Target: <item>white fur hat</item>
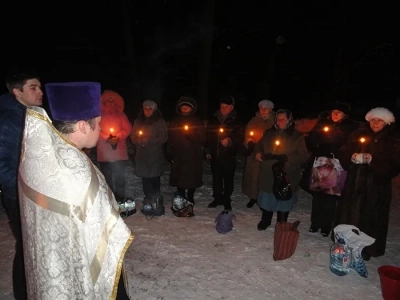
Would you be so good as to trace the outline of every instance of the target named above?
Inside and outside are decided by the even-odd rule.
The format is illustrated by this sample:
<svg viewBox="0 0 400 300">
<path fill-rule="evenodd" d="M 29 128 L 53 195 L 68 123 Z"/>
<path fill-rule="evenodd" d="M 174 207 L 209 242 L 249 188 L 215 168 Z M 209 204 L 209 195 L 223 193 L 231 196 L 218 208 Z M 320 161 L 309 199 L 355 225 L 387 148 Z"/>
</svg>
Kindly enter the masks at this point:
<svg viewBox="0 0 400 300">
<path fill-rule="evenodd" d="M 395 122 L 395 118 L 392 112 L 386 108 L 382 107 L 372 108 L 366 115 L 365 118 L 368 122 L 369 121 L 374 118 L 377 118 L 383 120 L 386 124 L 390 124 L 394 122 Z"/>
<path fill-rule="evenodd" d="M 274 103 L 272 101 L 268 100 L 263 100 L 259 102 L 258 105 L 259 107 L 268 108 L 272 110 L 274 107 Z"/>
</svg>

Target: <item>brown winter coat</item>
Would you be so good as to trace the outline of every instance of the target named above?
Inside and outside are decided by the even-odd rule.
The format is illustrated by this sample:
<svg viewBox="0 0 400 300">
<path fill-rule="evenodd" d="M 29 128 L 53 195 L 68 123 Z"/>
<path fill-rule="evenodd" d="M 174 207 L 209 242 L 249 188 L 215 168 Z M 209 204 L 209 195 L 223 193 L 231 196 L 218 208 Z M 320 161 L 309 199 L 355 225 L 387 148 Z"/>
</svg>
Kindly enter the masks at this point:
<svg viewBox="0 0 400 300">
<path fill-rule="evenodd" d="M 384 255 L 385 251 L 388 228 L 389 217 L 392 194 L 392 184 L 391 180 L 399 174 L 400 162 L 400 140 L 399 133 L 394 130 L 395 124 L 385 126 L 379 133 L 374 133 L 368 124 L 363 128 L 355 130 L 350 136 L 347 142 L 341 149 L 339 158 L 343 167 L 348 171 L 345 185 L 342 196 L 338 203 L 335 215 L 334 226 L 341 224 L 348 224 L 356 226 L 364 233 L 376 239 L 373 245 L 364 248 L 365 252 L 373 257 Z M 370 164 L 353 164 L 350 159 L 354 153 L 368 153 L 372 155 L 372 160 Z M 361 137 L 365 138 L 365 143 L 360 142 Z"/>
<path fill-rule="evenodd" d="M 263 119 L 258 111 L 256 115 L 250 120 L 245 129 L 245 140 L 244 145 L 247 150 L 250 150 L 246 156 L 245 168 L 243 173 L 242 192 L 244 194 L 250 198 L 257 199 L 258 191 L 258 178 L 260 170 L 260 162 L 256 161 L 252 155 L 252 151 L 248 146 L 249 141 L 256 143 L 260 140 L 265 131 L 273 126 L 275 117 L 275 113 L 271 112 L 267 119 Z M 250 135 L 252 131 L 253 135 Z"/>
<path fill-rule="evenodd" d="M 294 128 L 294 123 L 290 127 L 282 131 L 278 130 L 274 127 L 266 131 L 260 141 L 255 145 L 254 155 L 257 153 L 261 153 L 264 155 L 270 153 L 277 155 L 286 154 L 288 158 L 288 162 L 285 165 L 285 172 L 286 172 L 290 182 L 292 191 L 296 193 L 301 177 L 301 165 L 308 159 L 308 152 L 305 143 L 304 136 Z M 258 183 L 259 189 L 264 192 L 272 194 L 273 179 L 272 166 L 277 160 L 265 160 L 260 163 L 261 168 Z M 277 147 L 275 143 L 278 139 L 280 143 Z"/>
</svg>

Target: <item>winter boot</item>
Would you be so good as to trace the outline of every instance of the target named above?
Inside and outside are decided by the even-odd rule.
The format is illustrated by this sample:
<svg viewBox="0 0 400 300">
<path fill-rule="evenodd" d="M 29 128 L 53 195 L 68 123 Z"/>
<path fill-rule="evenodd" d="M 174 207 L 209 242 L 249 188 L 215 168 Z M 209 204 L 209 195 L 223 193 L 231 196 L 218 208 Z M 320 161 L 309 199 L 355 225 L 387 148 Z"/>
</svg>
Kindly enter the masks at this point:
<svg viewBox="0 0 400 300">
<path fill-rule="evenodd" d="M 364 261 L 369 261 L 371 257 L 371 255 L 369 254 L 363 249 L 361 253 L 362 257 Z"/>
<path fill-rule="evenodd" d="M 273 216 L 273 212 L 262 209 L 262 218 L 260 222 L 258 223 L 257 228 L 260 231 L 266 230 L 271 224 L 272 216 Z"/>
<path fill-rule="evenodd" d="M 328 237 L 330 235 L 331 229 L 329 229 L 321 228 L 321 235 L 324 237 Z"/>
<path fill-rule="evenodd" d="M 251 198 L 247 204 L 247 208 L 251 208 L 256 204 L 257 200 L 252 198 Z"/>
<path fill-rule="evenodd" d="M 187 196 L 187 201 L 189 201 L 193 206 L 195 203 L 194 196 L 195 190 L 196 189 L 188 189 Z"/>
<path fill-rule="evenodd" d="M 222 202 L 223 196 L 215 196 L 213 201 L 210 203 L 209 203 L 207 207 L 210 208 L 214 208 L 220 205 L 222 205 Z"/>
<path fill-rule="evenodd" d="M 223 203 L 225 212 L 226 211 L 232 211 L 231 201 L 232 203 L 232 201 L 230 197 L 228 197 L 224 196 Z"/>
<path fill-rule="evenodd" d="M 277 214 L 277 222 L 287 222 L 288 217 L 289 213 L 290 212 L 284 212 L 278 211 Z"/>
</svg>

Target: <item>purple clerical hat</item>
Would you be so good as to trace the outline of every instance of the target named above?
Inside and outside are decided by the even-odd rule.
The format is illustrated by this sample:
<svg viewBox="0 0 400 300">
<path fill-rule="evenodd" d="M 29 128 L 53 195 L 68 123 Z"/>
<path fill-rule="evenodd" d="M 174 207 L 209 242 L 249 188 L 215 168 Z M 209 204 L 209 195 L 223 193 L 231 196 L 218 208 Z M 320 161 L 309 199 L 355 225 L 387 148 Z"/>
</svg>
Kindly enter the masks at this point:
<svg viewBox="0 0 400 300">
<path fill-rule="evenodd" d="M 54 120 L 63 121 L 71 121 L 88 120 L 97 117 L 101 115 L 101 85 L 97 82 L 67 82 L 63 83 L 51 83 L 45 84 L 45 87 L 49 104 L 52 117 Z"/>
</svg>

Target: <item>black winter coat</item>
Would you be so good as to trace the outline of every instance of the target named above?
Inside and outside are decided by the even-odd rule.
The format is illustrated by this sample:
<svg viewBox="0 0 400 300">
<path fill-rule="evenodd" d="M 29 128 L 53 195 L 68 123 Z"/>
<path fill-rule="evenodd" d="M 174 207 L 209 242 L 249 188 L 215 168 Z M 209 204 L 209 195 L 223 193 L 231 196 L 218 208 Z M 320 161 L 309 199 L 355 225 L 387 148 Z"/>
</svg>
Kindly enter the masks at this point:
<svg viewBox="0 0 400 300">
<path fill-rule="evenodd" d="M 196 188 L 201 187 L 203 183 L 202 179 L 203 173 L 202 165 L 204 154 L 203 152 L 206 139 L 206 132 L 204 122 L 196 116 L 192 115 L 184 116 L 185 115 L 180 115 L 171 121 L 168 132 L 168 139 L 166 149 L 167 160 L 171 163 L 170 186 L 186 189 Z"/>
<path fill-rule="evenodd" d="M 339 201 L 335 215 L 334 226 L 341 224 L 348 224 L 356 226 L 362 231 L 368 235 L 376 239 L 375 243 L 363 249 L 366 253 L 374 257 L 384 255 L 386 246 L 390 208 L 392 195 L 392 179 L 399 174 L 400 166 L 400 138 L 399 133 L 395 131 L 395 124 L 385 126 L 379 133 L 374 133 L 368 125 L 353 132 L 350 136 L 346 144 L 340 149 L 339 158 L 342 165 L 348 172 L 343 194 Z M 351 158 L 354 153 L 368 153 L 372 155 L 372 160 L 370 164 L 355 164 L 351 162 Z M 364 143 L 359 142 L 361 138 L 365 139 Z"/>
<path fill-rule="evenodd" d="M 236 156 L 239 149 L 241 149 L 243 140 L 243 129 L 240 123 L 237 118 L 236 110 L 233 109 L 229 115 L 224 119 L 221 114 L 219 110 L 217 111 L 209 121 L 207 125 L 207 140 L 205 150 L 206 154 L 210 154 L 213 158 L 232 157 Z M 225 138 L 230 138 L 230 144 L 225 148 L 220 142 Z"/>
<path fill-rule="evenodd" d="M 26 107 L 16 100 L 12 95 L 8 93 L 0 96 L 0 183 L 3 194 L 3 202 L 6 209 L 18 201 L 17 180 L 21 143 L 22 133 L 24 126 Z"/>
<path fill-rule="evenodd" d="M 308 149 L 314 157 L 319 157 L 323 156 L 328 157 L 333 156 L 337 157 L 339 150 L 343 144 L 345 144 L 350 133 L 359 127 L 359 124 L 350 119 L 344 119 L 338 122 L 334 122 L 329 118 L 325 120 L 322 120 L 315 126 L 306 139 L 306 144 Z"/>
</svg>

